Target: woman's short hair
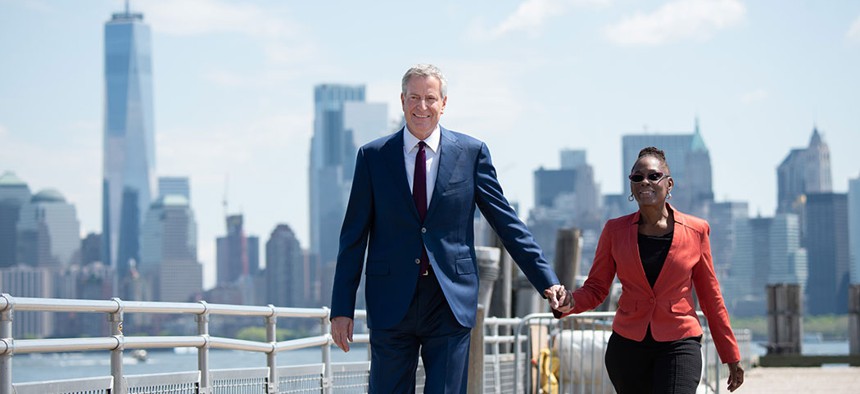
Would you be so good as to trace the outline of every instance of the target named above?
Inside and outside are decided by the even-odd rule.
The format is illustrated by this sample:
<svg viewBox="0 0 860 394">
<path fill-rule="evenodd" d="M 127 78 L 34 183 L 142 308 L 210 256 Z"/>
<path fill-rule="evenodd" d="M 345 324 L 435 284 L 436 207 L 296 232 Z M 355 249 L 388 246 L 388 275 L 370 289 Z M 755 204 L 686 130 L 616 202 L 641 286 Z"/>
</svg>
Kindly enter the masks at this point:
<svg viewBox="0 0 860 394">
<path fill-rule="evenodd" d="M 402 79 L 402 94 L 406 94 L 407 85 L 410 79 L 414 77 L 434 77 L 440 81 L 440 92 L 443 98 L 447 97 L 447 81 L 439 68 L 431 64 L 416 64 L 409 69 L 404 75 Z"/>
<path fill-rule="evenodd" d="M 641 158 L 647 156 L 655 157 L 665 166 L 667 170 L 669 170 L 669 166 L 667 161 L 665 155 L 664 151 L 653 146 L 649 146 L 640 150 L 636 161 Z M 635 162 L 634 165 L 635 168 Z"/>
</svg>

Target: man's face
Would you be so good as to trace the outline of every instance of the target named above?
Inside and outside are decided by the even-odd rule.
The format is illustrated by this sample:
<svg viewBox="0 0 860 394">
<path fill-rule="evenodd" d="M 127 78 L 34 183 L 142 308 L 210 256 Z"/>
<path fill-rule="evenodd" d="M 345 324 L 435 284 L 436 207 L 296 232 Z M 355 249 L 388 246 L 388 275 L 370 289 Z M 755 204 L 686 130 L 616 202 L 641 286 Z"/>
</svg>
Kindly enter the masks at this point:
<svg viewBox="0 0 860 394">
<path fill-rule="evenodd" d="M 408 82 L 406 86 L 406 93 L 401 95 L 401 100 L 407 126 L 412 133 L 419 139 L 426 139 L 438 124 L 446 104 L 447 97 L 442 97 L 441 92 L 441 83 L 436 77 L 412 77 Z"/>
</svg>

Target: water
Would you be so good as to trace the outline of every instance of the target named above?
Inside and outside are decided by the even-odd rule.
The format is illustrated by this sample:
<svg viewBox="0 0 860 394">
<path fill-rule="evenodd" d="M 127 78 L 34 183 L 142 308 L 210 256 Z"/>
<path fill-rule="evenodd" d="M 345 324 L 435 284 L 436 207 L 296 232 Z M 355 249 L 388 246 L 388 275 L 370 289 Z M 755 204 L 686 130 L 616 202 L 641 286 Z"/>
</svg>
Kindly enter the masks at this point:
<svg viewBox="0 0 860 394">
<path fill-rule="evenodd" d="M 73 353 L 24 354 L 12 356 L 12 383 L 83 378 L 101 376 L 110 376 L 110 352 L 79 352 Z M 175 352 L 171 350 L 149 351 L 147 361 L 139 361 L 131 356 L 129 351 L 124 352 L 123 368 L 125 375 L 134 375 L 191 371 L 197 370 L 197 352 Z M 214 349 L 210 351 L 209 361 L 210 369 L 254 368 L 266 366 L 266 355 L 262 353 Z M 282 366 L 322 363 L 322 353 L 320 348 L 310 348 L 298 350 L 282 352 L 277 355 L 277 365 Z M 350 352 L 346 354 L 332 346 L 331 354 L 332 362 L 366 361 L 368 357 L 367 347 L 359 344 L 352 344 Z"/>
<path fill-rule="evenodd" d="M 849 341 L 832 341 L 818 340 L 811 342 L 803 342 L 801 348 L 801 353 L 804 355 L 849 355 Z M 767 343 L 759 342 L 755 342 L 753 345 L 753 353 L 762 356 L 767 354 Z"/>
</svg>

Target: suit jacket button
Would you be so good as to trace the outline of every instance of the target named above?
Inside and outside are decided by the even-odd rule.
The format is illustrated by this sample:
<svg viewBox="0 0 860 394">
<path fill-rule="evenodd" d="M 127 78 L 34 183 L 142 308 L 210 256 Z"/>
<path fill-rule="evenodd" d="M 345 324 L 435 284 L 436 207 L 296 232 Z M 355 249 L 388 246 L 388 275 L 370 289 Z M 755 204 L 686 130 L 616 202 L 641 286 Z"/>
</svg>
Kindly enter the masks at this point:
<svg viewBox="0 0 860 394">
<path fill-rule="evenodd" d="M 420 259 L 415 259 L 415 264 L 420 264 Z"/>
<path fill-rule="evenodd" d="M 422 227 L 421 230 L 422 233 L 426 233 L 427 231 L 426 227 Z"/>
<path fill-rule="evenodd" d="M 654 298 L 650 298 L 652 299 L 649 299 L 649 303 L 653 304 L 655 303 L 655 299 Z"/>
</svg>

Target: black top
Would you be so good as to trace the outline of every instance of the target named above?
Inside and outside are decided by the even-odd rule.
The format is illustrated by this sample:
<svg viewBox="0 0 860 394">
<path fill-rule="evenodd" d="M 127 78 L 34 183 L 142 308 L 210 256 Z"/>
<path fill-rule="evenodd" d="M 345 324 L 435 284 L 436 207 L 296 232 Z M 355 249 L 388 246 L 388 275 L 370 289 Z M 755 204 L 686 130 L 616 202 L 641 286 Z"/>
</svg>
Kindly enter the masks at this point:
<svg viewBox="0 0 860 394">
<path fill-rule="evenodd" d="M 673 232 L 659 236 L 653 236 L 638 234 L 638 244 L 640 257 L 647 278 L 652 288 L 656 281 L 664 264 L 672 242 Z"/>
</svg>

